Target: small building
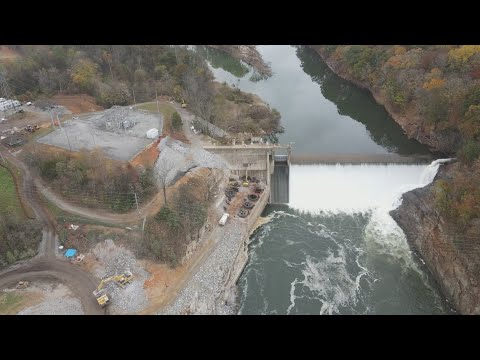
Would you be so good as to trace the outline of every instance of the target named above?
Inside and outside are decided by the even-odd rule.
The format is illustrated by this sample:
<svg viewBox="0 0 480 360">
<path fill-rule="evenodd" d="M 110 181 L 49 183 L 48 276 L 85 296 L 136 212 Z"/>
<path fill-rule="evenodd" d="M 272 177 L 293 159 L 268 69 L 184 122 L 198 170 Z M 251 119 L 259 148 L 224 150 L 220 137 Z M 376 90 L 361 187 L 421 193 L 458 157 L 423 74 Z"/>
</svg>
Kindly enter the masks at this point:
<svg viewBox="0 0 480 360">
<path fill-rule="evenodd" d="M 151 139 L 155 139 L 158 138 L 159 134 L 159 130 L 155 128 L 149 129 L 146 133 L 147 138 Z"/>
<path fill-rule="evenodd" d="M 77 250 L 75 249 L 70 248 L 65 251 L 64 256 L 69 259 L 73 259 L 77 252 Z"/>
</svg>

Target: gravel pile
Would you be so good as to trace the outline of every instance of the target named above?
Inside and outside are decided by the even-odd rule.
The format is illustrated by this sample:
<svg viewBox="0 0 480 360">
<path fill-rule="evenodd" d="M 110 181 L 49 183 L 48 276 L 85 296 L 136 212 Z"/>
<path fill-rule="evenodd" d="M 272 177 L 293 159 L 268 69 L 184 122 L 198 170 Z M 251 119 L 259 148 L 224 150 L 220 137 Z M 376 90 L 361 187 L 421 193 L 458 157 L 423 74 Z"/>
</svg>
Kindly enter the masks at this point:
<svg viewBox="0 0 480 360">
<path fill-rule="evenodd" d="M 40 290 L 45 295 L 45 299 L 39 304 L 24 309 L 17 313 L 19 315 L 83 315 L 84 313 L 81 303 L 78 299 L 71 297 L 71 292 L 65 285 L 61 284 L 52 285 L 48 284 L 38 285 L 31 288 L 28 290 Z"/>
<path fill-rule="evenodd" d="M 30 307 L 21 311 L 16 315 L 83 315 L 84 313 L 80 301 L 74 298 L 54 298 L 52 299 L 44 300 L 43 302 L 35 306 Z"/>
<path fill-rule="evenodd" d="M 223 289 L 229 270 L 234 262 L 237 253 L 247 229 L 245 224 L 239 222 L 232 219 L 229 223 L 222 228 L 217 228 L 218 231 L 223 233 L 214 234 L 220 239 L 214 251 L 200 267 L 195 275 L 190 279 L 173 304 L 166 309 L 162 314 L 222 314 L 236 314 L 235 295 L 231 293 L 227 295 L 228 301 L 223 301 L 224 297 L 215 301 Z"/>
<path fill-rule="evenodd" d="M 119 313 L 135 313 L 144 309 L 148 304 L 146 293 L 143 287 L 144 281 L 149 278 L 149 273 L 136 263 L 137 261 L 132 252 L 125 248 L 116 246 L 112 240 L 108 239 L 104 242 L 99 244 L 92 250 L 93 254 L 100 262 L 104 266 L 95 268 L 96 275 L 101 278 L 124 273 L 129 270 L 133 275 L 133 281 L 122 289 L 112 281 L 106 284 L 104 288 L 111 299 L 111 303 L 110 307 L 111 311 Z"/>
<path fill-rule="evenodd" d="M 134 108 L 117 106 L 113 106 L 113 107 L 98 113 L 88 116 L 88 122 L 94 125 L 97 129 L 122 134 L 126 132 L 133 136 L 145 137 L 145 132 L 152 128 L 156 128 L 161 132 L 163 124 L 163 119 L 161 116 L 147 112 L 141 111 Z"/>
<path fill-rule="evenodd" d="M 167 182 L 170 186 L 177 180 L 190 170 L 197 167 L 214 168 L 226 170 L 228 169 L 222 158 L 215 154 L 209 152 L 200 147 L 185 144 L 182 142 L 167 137 L 167 138 L 162 139 L 158 147 L 160 154 L 155 166 L 157 173 L 162 174 L 166 171 L 167 173 Z"/>
</svg>

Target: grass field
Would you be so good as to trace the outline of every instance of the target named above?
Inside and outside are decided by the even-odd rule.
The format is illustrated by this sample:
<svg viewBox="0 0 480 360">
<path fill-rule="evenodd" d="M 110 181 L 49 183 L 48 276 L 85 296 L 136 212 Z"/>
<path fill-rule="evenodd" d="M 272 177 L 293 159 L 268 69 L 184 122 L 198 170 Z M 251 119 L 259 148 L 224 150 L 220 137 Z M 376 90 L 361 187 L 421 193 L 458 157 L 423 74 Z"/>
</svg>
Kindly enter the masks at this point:
<svg viewBox="0 0 480 360">
<path fill-rule="evenodd" d="M 170 119 L 173 113 L 176 111 L 175 108 L 168 104 L 162 103 L 160 103 L 159 106 L 160 113 L 164 116 L 165 119 Z M 156 113 L 158 111 L 156 102 L 150 102 L 152 103 L 147 103 L 137 106 L 138 109 L 146 110 L 152 112 Z"/>
<path fill-rule="evenodd" d="M 22 309 L 25 301 L 24 302 L 23 296 L 17 294 L 11 293 L 5 293 L 1 294 L 0 292 L 0 314 L 4 315 L 8 315 L 15 314 L 20 310 Z"/>
<path fill-rule="evenodd" d="M 16 215 L 20 217 L 23 216 L 22 208 L 16 192 L 14 181 L 10 173 L 4 167 L 0 167 L 0 215 L 12 214 Z"/>
</svg>

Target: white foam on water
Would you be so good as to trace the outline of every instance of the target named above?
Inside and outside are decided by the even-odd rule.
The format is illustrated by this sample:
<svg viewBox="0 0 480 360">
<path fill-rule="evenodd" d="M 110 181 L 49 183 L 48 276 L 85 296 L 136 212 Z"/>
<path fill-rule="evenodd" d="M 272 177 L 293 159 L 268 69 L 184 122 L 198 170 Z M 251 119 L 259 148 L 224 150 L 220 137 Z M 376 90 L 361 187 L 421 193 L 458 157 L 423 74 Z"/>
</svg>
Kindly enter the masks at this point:
<svg viewBox="0 0 480 360">
<path fill-rule="evenodd" d="M 292 165 L 290 172 L 290 206 L 299 210 L 318 214 L 327 212 L 332 214 L 345 213 L 349 214 L 362 213 L 371 213 L 370 220 L 365 229 L 366 237 L 380 245 L 380 251 L 396 254 L 403 258 L 411 258 L 405 236 L 394 220 L 390 217 L 389 212 L 401 205 L 401 194 L 416 188 L 425 186 L 432 182 L 441 164 L 452 159 L 440 159 L 434 161 L 429 165 L 401 165 L 397 164 L 377 165 L 368 164 L 356 165 Z M 317 235 L 328 236 L 325 232 Z"/>
<path fill-rule="evenodd" d="M 298 284 L 298 280 L 296 277 L 295 280 L 291 283 L 290 292 L 290 304 L 288 308 L 287 309 L 287 315 L 289 315 L 291 310 L 294 308 L 295 304 L 296 297 L 295 292 L 297 282 Z"/>
<path fill-rule="evenodd" d="M 302 272 L 304 279 L 299 282 L 310 290 L 323 303 L 319 314 L 329 314 L 338 313 L 340 307 L 356 304 L 357 300 L 356 296 L 361 276 L 363 276 L 363 272 L 354 279 L 351 278 L 346 267 L 346 260 L 343 247 L 340 246 L 337 257 L 329 248 L 327 258 L 320 261 L 318 261 L 312 257 L 307 255 Z"/>
<path fill-rule="evenodd" d="M 427 185 L 432 182 L 441 164 L 451 159 L 439 159 L 428 165 L 316 165 L 292 165 L 290 172 L 290 206 L 299 210 L 314 213 L 370 213 L 370 219 L 365 229 L 365 240 L 370 249 L 393 256 L 402 262 L 402 265 L 409 266 L 422 274 L 415 263 L 403 232 L 388 213 L 401 204 L 401 196 L 404 192 Z M 329 314 L 338 313 L 339 308 L 349 305 L 355 305 L 357 300 L 356 296 L 362 276 L 369 274 L 368 269 L 360 263 L 357 256 L 356 263 L 361 270 L 353 280 L 346 269 L 346 261 L 343 247 L 336 242 L 340 247 L 339 255 L 335 256 L 331 250 L 325 260 L 318 261 L 307 255 L 303 271 L 304 279 L 300 283 L 317 295 L 322 304 L 319 314 Z M 289 313 L 295 304 L 295 286 L 298 282 L 294 282 L 291 287 Z M 314 233 L 333 239 L 324 225 L 318 224 L 323 227 Z"/>
<path fill-rule="evenodd" d="M 450 159 L 440 159 L 433 161 L 429 166 L 424 166 L 416 182 L 412 181 L 408 183 L 403 184 L 392 190 L 392 196 L 389 202 L 384 203 L 373 210 L 370 220 L 365 229 L 365 237 L 367 244 L 372 242 L 375 243 L 375 250 L 378 252 L 388 254 L 395 257 L 405 265 L 415 270 L 423 276 L 423 272 L 419 269 L 412 256 L 412 253 L 408 245 L 405 235 L 402 230 L 389 214 L 390 211 L 395 209 L 402 204 L 402 194 L 413 189 L 423 187 L 431 183 L 437 174 L 440 164 L 450 161 Z"/>
</svg>

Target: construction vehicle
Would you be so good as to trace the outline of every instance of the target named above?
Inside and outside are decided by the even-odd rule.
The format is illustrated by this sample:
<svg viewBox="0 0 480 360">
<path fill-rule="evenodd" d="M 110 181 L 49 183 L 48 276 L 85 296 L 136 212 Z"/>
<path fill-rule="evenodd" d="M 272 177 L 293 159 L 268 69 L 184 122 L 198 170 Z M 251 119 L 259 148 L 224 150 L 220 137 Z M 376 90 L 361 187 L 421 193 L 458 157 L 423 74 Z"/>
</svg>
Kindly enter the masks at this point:
<svg viewBox="0 0 480 360">
<path fill-rule="evenodd" d="M 28 287 L 29 286 L 29 282 L 27 281 L 21 281 L 17 284 L 16 289 L 24 289 Z"/>
<path fill-rule="evenodd" d="M 220 225 L 224 226 L 226 223 L 229 217 L 229 214 L 228 213 L 224 213 L 219 222 Z"/>
<path fill-rule="evenodd" d="M 27 125 L 25 128 L 25 130 L 30 132 L 34 132 L 39 129 L 39 126 L 37 125 Z"/>
<path fill-rule="evenodd" d="M 110 302 L 108 295 L 103 288 L 109 282 L 113 281 L 122 288 L 125 288 L 125 285 L 131 282 L 133 278 L 131 271 L 126 271 L 124 274 L 116 275 L 105 278 L 101 280 L 96 290 L 93 291 L 93 294 L 97 300 L 98 304 L 103 307 L 109 304 Z"/>
<path fill-rule="evenodd" d="M 81 254 L 77 256 L 73 259 L 71 261 L 72 264 L 80 264 L 83 260 L 85 257 L 85 255 L 83 254 Z"/>
<path fill-rule="evenodd" d="M 187 104 L 186 104 L 184 99 L 182 97 L 182 102 L 181 106 L 182 108 L 186 108 L 187 106 Z"/>
<path fill-rule="evenodd" d="M 95 296 L 98 303 L 101 307 L 104 307 L 110 303 L 110 300 L 108 296 L 103 289 L 98 290 L 98 289 L 93 291 L 94 296 Z"/>
</svg>

